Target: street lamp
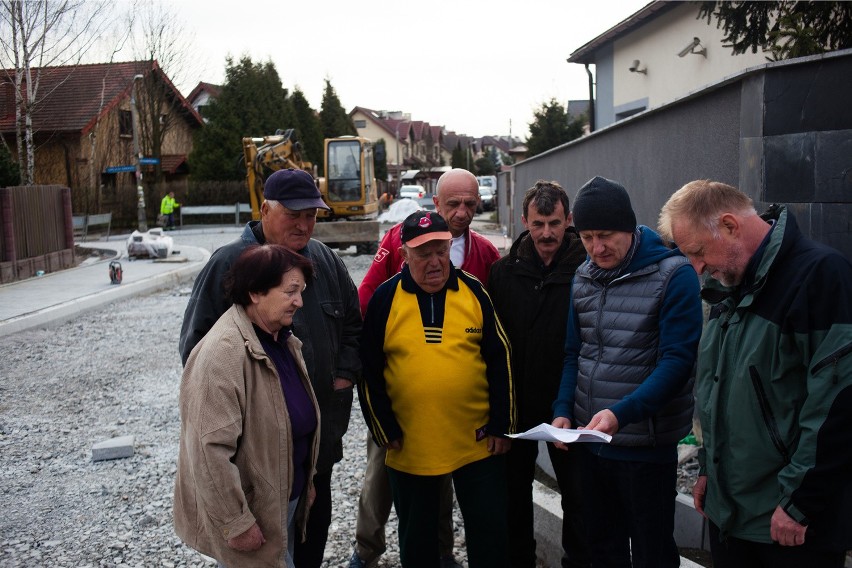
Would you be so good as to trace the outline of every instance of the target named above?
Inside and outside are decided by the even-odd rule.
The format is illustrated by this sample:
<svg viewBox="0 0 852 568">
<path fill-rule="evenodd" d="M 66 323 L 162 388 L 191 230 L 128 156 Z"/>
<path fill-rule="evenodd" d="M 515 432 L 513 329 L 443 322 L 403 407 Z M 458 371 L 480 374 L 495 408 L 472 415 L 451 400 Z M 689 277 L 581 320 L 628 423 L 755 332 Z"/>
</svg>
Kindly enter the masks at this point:
<svg viewBox="0 0 852 568">
<path fill-rule="evenodd" d="M 401 121 L 397 123 L 395 133 L 396 131 L 396 153 L 397 187 L 397 197 L 399 197 L 399 191 L 401 184 L 401 163 L 400 159 L 399 138 L 399 128 L 402 122 Z"/>
<path fill-rule="evenodd" d="M 133 79 L 131 93 L 132 128 L 134 152 L 135 156 L 135 172 L 137 187 L 137 194 L 138 202 L 137 206 L 138 218 L 138 228 L 140 232 L 144 232 L 148 230 L 146 215 L 146 210 L 142 180 L 143 179 L 140 160 L 142 156 L 139 145 L 139 120 L 136 97 L 136 92 L 137 80 L 145 78 L 140 74 L 136 74 Z"/>
</svg>

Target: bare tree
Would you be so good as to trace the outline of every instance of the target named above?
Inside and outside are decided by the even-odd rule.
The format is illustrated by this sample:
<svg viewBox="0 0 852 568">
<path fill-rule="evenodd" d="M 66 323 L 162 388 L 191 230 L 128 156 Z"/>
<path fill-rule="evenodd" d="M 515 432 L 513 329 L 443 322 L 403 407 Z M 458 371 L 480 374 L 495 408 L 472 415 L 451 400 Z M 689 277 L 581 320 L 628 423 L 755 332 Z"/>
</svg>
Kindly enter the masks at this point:
<svg viewBox="0 0 852 568">
<path fill-rule="evenodd" d="M 100 31 L 109 21 L 109 5 L 104 1 L 66 0 L 1 0 L 0 5 L 0 68 L 5 70 L 5 81 L 14 85 L 16 149 L 22 185 L 31 185 L 34 179 L 35 157 L 36 152 L 33 125 L 33 115 L 38 111 L 39 103 L 50 93 L 41 93 L 39 87 L 41 75 L 45 67 L 79 64 L 85 54 L 99 38 Z"/>
<path fill-rule="evenodd" d="M 187 31 L 187 24 L 181 20 L 171 5 L 163 2 L 144 1 L 134 5 L 133 20 L 127 24 L 131 28 L 134 59 L 150 61 L 154 68 L 159 67 L 163 73 L 148 73 L 140 84 L 139 105 L 139 131 L 140 150 L 147 156 L 160 159 L 164 153 L 168 136 L 185 111 L 183 96 L 176 96 L 177 90 L 174 84 L 180 84 L 189 70 L 194 51 L 192 33 Z M 155 166 L 154 183 L 162 180 L 161 163 Z"/>
</svg>

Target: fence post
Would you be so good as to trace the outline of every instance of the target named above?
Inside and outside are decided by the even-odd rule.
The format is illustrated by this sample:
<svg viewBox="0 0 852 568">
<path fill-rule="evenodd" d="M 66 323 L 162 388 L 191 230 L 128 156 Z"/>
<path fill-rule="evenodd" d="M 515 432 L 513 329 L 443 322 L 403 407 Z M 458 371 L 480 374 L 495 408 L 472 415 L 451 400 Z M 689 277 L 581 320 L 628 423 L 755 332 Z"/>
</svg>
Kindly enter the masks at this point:
<svg viewBox="0 0 852 568">
<path fill-rule="evenodd" d="M 235 205 L 235 226 L 239 227 L 240 223 L 240 217 L 239 219 L 240 211 L 240 205 L 238 201 Z"/>
<path fill-rule="evenodd" d="M 65 222 L 65 244 L 66 248 L 73 249 L 74 247 L 74 233 L 72 216 L 73 217 L 71 196 L 71 192 L 70 188 L 64 187 L 62 190 L 62 199 Z"/>
<path fill-rule="evenodd" d="M 2 219 L 2 225 L 4 249 L 4 261 L 9 262 L 17 261 L 15 241 L 14 216 L 12 193 L 8 188 L 0 188 L 0 216 Z"/>
</svg>

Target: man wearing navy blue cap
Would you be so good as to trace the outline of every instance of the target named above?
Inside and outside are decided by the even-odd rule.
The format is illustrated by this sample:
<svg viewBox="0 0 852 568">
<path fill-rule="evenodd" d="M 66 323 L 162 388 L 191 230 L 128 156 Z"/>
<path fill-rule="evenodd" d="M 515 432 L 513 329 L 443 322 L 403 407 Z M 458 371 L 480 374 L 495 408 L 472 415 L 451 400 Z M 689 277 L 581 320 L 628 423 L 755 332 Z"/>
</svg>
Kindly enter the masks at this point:
<svg viewBox="0 0 852 568">
<path fill-rule="evenodd" d="M 294 317 L 293 334 L 303 341 L 303 354 L 321 412 L 321 439 L 314 483 L 317 493 L 306 527 L 300 527 L 306 541 L 296 540 L 294 563 L 301 568 L 317 568 L 321 565 L 331 519 L 331 474 L 334 464 L 342 459 L 342 438 L 347 430 L 353 396 L 353 383 L 360 373 L 358 339 L 361 329 L 361 318 L 357 290 L 340 258 L 327 246 L 312 238 L 318 209 L 328 209 L 311 175 L 304 170 L 286 169 L 275 172 L 266 179 L 260 221 L 249 222 L 239 238 L 217 250 L 197 278 L 184 315 L 179 347 L 184 365 L 195 346 L 230 305 L 223 292 L 222 279 L 234 261 L 247 246 L 258 243 L 280 244 L 307 257 L 315 264 L 314 277 L 302 295 L 304 304 Z"/>
</svg>

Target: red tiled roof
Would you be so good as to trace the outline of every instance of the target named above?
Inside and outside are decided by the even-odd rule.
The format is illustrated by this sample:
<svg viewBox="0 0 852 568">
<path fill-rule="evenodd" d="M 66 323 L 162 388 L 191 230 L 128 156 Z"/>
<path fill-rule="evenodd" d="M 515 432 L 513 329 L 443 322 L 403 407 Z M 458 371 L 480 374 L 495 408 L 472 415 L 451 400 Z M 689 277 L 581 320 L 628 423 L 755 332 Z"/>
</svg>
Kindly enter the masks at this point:
<svg viewBox="0 0 852 568">
<path fill-rule="evenodd" d="M 186 98 L 190 102 L 194 101 L 197 96 L 203 92 L 207 92 L 211 98 L 216 99 L 220 96 L 222 86 L 204 82 L 200 82 L 190 93 Z"/>
<path fill-rule="evenodd" d="M 163 155 L 161 158 L 161 168 L 163 172 L 173 174 L 183 165 L 186 163 L 187 156 L 184 153 L 179 155 Z"/>
<path fill-rule="evenodd" d="M 423 139 L 423 134 L 425 123 L 422 121 L 411 121 L 411 126 L 413 133 L 413 138 L 416 142 Z"/>
<path fill-rule="evenodd" d="M 162 71 L 156 61 L 137 61 L 131 62 L 51 67 L 33 69 L 33 73 L 40 72 L 37 107 L 32 116 L 34 130 L 46 132 L 77 132 L 85 134 L 96 124 L 98 119 L 117 105 L 130 93 L 134 76 L 140 74 L 157 73 L 168 86 L 180 103 L 189 119 L 202 125 L 202 119 L 187 102 Z M 10 115 L 4 112 L 0 118 L 0 132 L 14 132 L 14 112 Z M 13 105 L 3 99 L 13 95 L 12 89 L 7 88 L 0 89 L 0 109 L 14 109 Z M 14 70 L 2 70 L 2 83 L 14 80 Z"/>
</svg>

